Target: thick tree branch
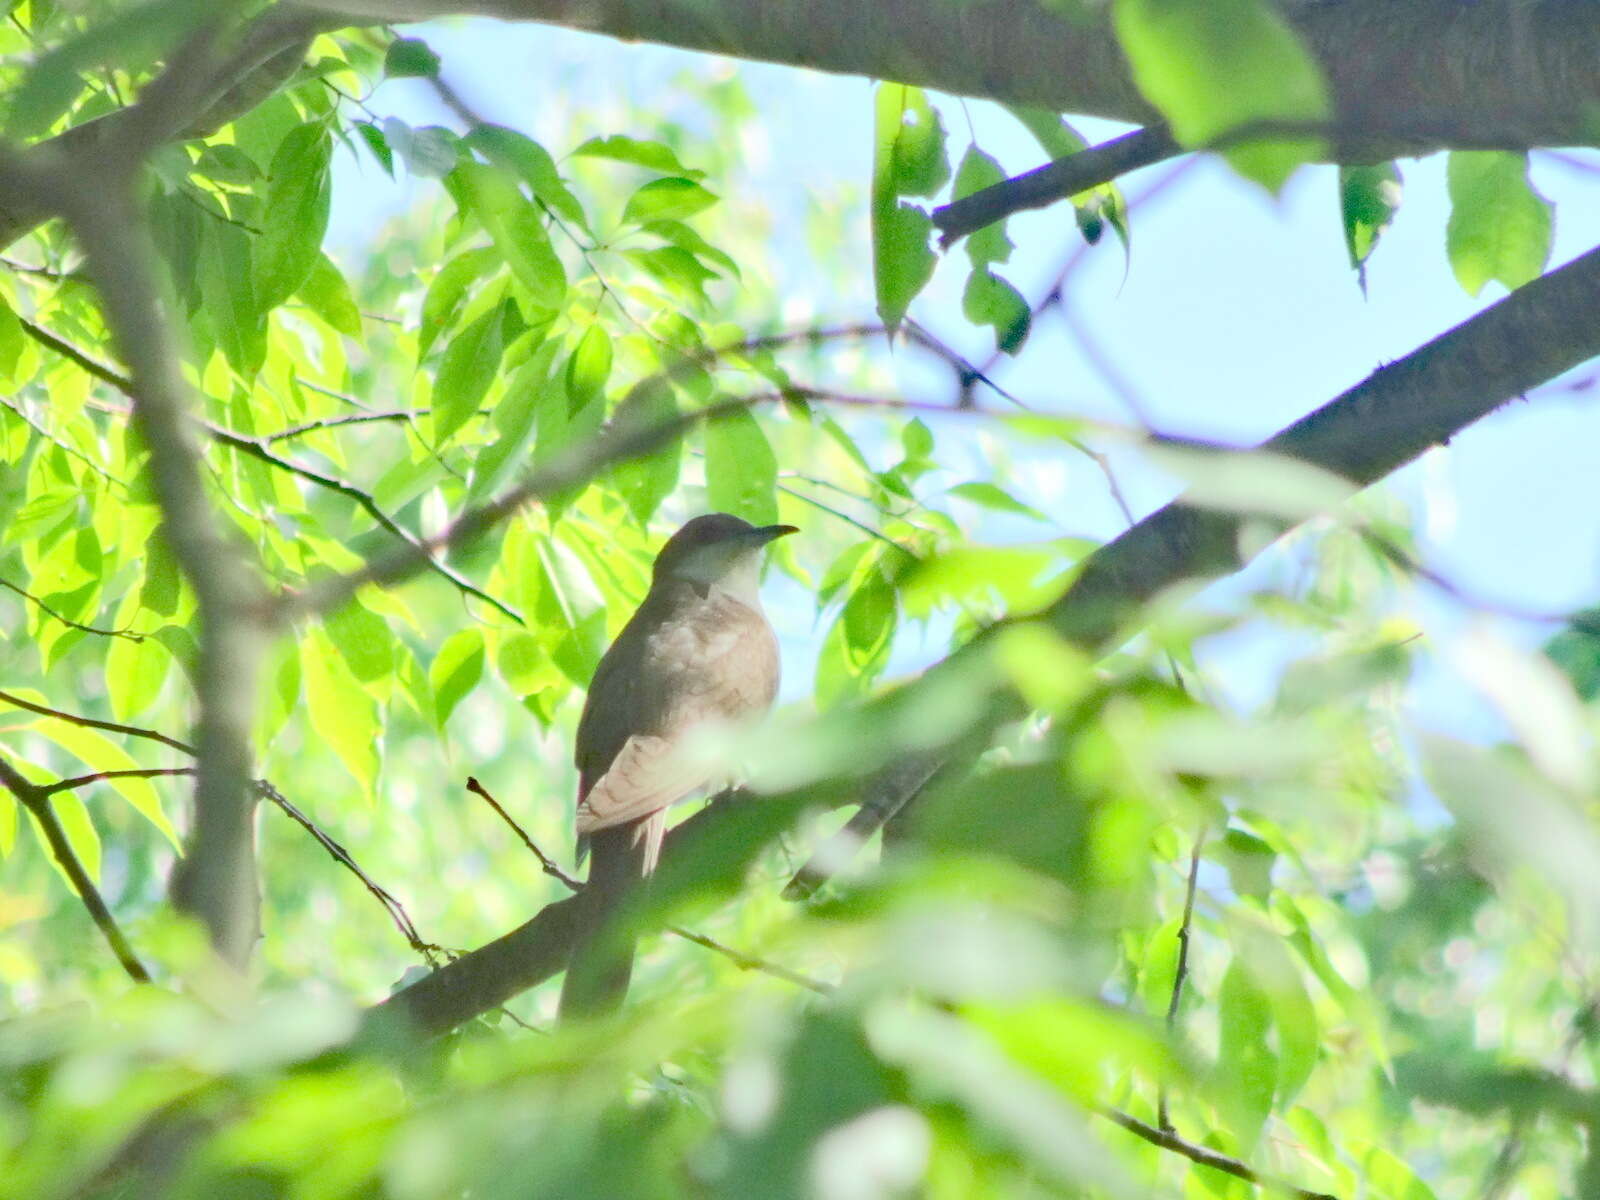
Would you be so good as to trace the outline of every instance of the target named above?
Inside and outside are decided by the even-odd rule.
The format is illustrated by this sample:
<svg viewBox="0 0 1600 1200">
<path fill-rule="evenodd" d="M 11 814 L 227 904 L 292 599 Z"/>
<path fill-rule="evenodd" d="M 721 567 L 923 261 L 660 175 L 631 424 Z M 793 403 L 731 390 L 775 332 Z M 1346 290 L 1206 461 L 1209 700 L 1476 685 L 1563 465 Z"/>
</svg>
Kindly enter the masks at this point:
<svg viewBox="0 0 1600 1200">
<path fill-rule="evenodd" d="M 987 0 L 882 0 L 869 6 L 841 0 L 797 4 L 761 0 L 314 0 L 316 6 L 395 21 L 467 13 L 542 22 L 640 41 L 933 87 L 948 92 L 1147 125 L 1158 117 L 1133 84 L 1111 25 L 1110 6 Z M 1383 130 L 1396 113 L 1450 115 L 1449 130 L 1492 127 L 1526 147 L 1591 143 L 1596 135 L 1588 110 L 1600 96 L 1600 28 L 1587 5 L 1566 0 L 1406 0 L 1341 0 L 1337 3 L 1280 0 L 1278 6 L 1324 70 L 1341 126 Z M 1391 136 L 1370 155 L 1374 159 L 1438 148 L 1450 142 L 1424 139 L 1397 149 Z"/>
<path fill-rule="evenodd" d="M 0 758 L 0 781 L 35 818 L 54 856 L 125 971 L 136 982 L 150 982 L 150 976 L 113 917 L 93 881 L 72 847 L 49 799 L 50 790 L 30 782 L 4 758 Z"/>
<path fill-rule="evenodd" d="M 1375 374 L 1259 446 L 1260 451 L 1295 459 L 1364 488 L 1517 397 L 1600 354 L 1600 326 L 1590 318 L 1600 301 L 1600 248 L 1532 282 Z M 1240 569 L 1269 543 L 1264 537 L 1248 551 L 1239 543 L 1248 518 L 1178 498 L 1092 553 L 1065 594 L 1036 617 L 1091 654 L 1104 654 L 1131 635 L 1140 609 L 1167 588 L 1213 580 Z M 948 671 L 980 654 L 989 640 L 1013 621 L 1000 622 L 931 671 Z M 1019 715 L 1020 700 L 1011 696 L 990 719 Z M 872 814 L 855 833 L 862 842 L 882 823 Z"/>
</svg>

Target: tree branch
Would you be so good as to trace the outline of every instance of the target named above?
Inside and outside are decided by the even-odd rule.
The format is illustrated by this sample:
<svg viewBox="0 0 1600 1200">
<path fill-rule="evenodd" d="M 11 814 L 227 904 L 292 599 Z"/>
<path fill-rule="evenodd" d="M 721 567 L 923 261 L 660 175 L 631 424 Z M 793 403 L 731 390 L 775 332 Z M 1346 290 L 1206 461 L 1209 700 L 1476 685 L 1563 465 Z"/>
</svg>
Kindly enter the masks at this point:
<svg viewBox="0 0 1600 1200">
<path fill-rule="evenodd" d="M 668 925 L 666 932 L 724 956 L 741 969 L 758 971 L 819 994 L 832 994 L 834 987 L 791 969 L 736 949 L 707 936 L 677 925 Z M 523 844 L 538 860 L 544 873 L 556 879 L 573 892 L 581 892 L 584 884 L 566 873 L 537 845 L 522 827 L 498 802 L 475 777 L 469 777 L 466 784 L 467 790 L 483 799 L 508 826 Z"/>
<path fill-rule="evenodd" d="M 25 699 L 12 693 L 0 689 L 0 701 L 22 709 L 82 727 L 102 730 L 155 741 L 192 756 L 197 754 L 196 749 L 189 744 L 154 730 L 88 717 L 51 708 Z"/>
<path fill-rule="evenodd" d="M 1146 125 L 1159 117 L 1133 82 L 1106 6 L 1017 3 L 1013 0 L 881 0 L 865 7 L 850 0 L 814 0 L 806 4 L 775 4 L 765 0 L 419 0 L 311 0 L 317 7 L 363 14 L 370 20 L 415 20 L 434 15 L 471 14 L 544 22 L 621 38 L 936 88 L 942 91 Z M 1489 0 L 1465 6 L 1457 0 L 1343 0 L 1339 3 L 1278 2 L 1275 6 L 1321 66 L 1338 120 L 1352 129 L 1384 129 L 1396 113 L 1450 114 L 1451 128 L 1470 129 L 1493 125 L 1525 147 L 1593 144 L 1594 130 L 1586 110 L 1600 97 L 1600 24 L 1579 15 L 1571 0 Z M 1420 153 L 1451 144 L 1437 140 L 1414 143 L 1405 152 Z M 1393 157 L 1393 137 L 1367 160 Z"/>
<path fill-rule="evenodd" d="M 86 625 L 68 618 L 51 607 L 41 599 L 8 580 L 0 579 L 0 586 L 14 593 L 33 604 L 51 618 L 70 628 L 94 635 L 124 639 L 134 642 L 141 642 L 145 635 L 126 630 L 116 630 Z"/>
<path fill-rule="evenodd" d="M 93 881 L 74 851 L 49 800 L 49 790 L 30 782 L 4 758 L 0 756 L 0 781 L 33 816 L 38 823 L 52 852 L 83 904 L 125 971 L 136 982 L 150 982 L 150 976 L 113 917 Z"/>
<path fill-rule="evenodd" d="M 1364 488 L 1455 435 L 1500 406 L 1600 354 L 1600 326 L 1588 318 L 1600 302 L 1600 249 L 1596 249 L 1528 284 L 1368 378 L 1255 449 L 1300 461 Z M 1101 547 L 1088 558 L 1065 593 L 1037 615 L 1001 620 L 929 671 L 930 675 L 959 669 L 984 653 L 991 638 L 1019 620 L 1041 620 L 1090 654 L 1106 654 L 1133 634 L 1140 609 L 1169 587 L 1208 582 L 1241 569 L 1270 543 L 1262 537 L 1247 551 L 1239 542 L 1250 517 L 1212 509 L 1181 496 Z M 1000 721 L 1021 715 L 1021 700 L 1003 697 L 989 720 Z M 870 815 L 855 832 L 864 841 L 883 823 Z M 1266 522 L 1274 537 L 1286 531 L 1291 522 Z"/>
<path fill-rule="evenodd" d="M 1117 1109 L 1097 1106 L 1090 1110 L 1155 1146 L 1174 1152 L 1200 1165 L 1214 1169 L 1262 1188 L 1301 1200 L 1338 1200 L 1330 1194 L 1300 1187 L 1257 1171 L 1241 1161 L 1187 1141 L 1168 1130 L 1159 1129 Z"/>
<path fill-rule="evenodd" d="M 1134 170 L 1174 156 L 1182 150 L 1163 125 L 1151 125 L 1053 161 L 1035 169 L 1000 182 L 932 210 L 932 222 L 940 232 L 939 245 L 947 250 L 956 240 L 1019 211 L 1043 207 L 1111 181 Z"/>
</svg>

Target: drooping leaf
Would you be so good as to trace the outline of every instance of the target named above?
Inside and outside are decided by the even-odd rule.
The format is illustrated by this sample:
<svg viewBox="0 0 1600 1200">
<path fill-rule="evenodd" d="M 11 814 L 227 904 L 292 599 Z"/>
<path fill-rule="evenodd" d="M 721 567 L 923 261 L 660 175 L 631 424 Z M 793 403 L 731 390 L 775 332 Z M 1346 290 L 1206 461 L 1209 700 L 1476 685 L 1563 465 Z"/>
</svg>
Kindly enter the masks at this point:
<svg viewBox="0 0 1600 1200">
<path fill-rule="evenodd" d="M 398 38 L 389 44 L 385 53 L 383 69 L 386 77 L 393 78 L 405 78 L 410 77 L 433 78 L 438 75 L 441 64 L 439 56 L 422 39 Z"/>
<path fill-rule="evenodd" d="M 326 125 L 319 121 L 306 123 L 287 134 L 272 161 L 262 217 L 262 230 L 254 248 L 256 304 L 263 310 L 275 307 L 304 285 L 316 267 L 331 208 L 331 182 L 329 174 L 331 142 Z"/>
<path fill-rule="evenodd" d="M 432 421 L 436 441 L 445 441 L 475 415 L 497 373 L 503 349 L 504 307 L 498 306 L 483 314 L 450 342 L 440 366 L 434 390 Z"/>
<path fill-rule="evenodd" d="M 1452 269 L 1459 284 L 1469 295 L 1477 295 L 1488 281 L 1498 281 L 1511 290 L 1539 276 L 1547 263 L 1552 245 L 1552 206 L 1534 190 L 1528 178 L 1526 154 L 1500 151 L 1452 151 L 1449 156 L 1447 179 L 1452 208 L 1447 227 L 1447 248 Z"/>
<path fill-rule="evenodd" d="M 871 208 L 874 255 L 874 275 L 879 316 L 891 327 L 897 327 L 911 301 L 930 279 L 935 261 L 929 240 L 933 224 L 923 208 L 901 203 L 901 196 L 932 196 L 949 177 L 942 123 L 921 89 L 893 83 L 880 84 L 876 96 Z"/>
<path fill-rule="evenodd" d="M 1402 177 L 1395 162 L 1370 165 L 1340 166 L 1339 179 L 1342 223 L 1351 264 L 1358 272 L 1358 278 L 1364 290 L 1366 263 L 1400 207 L 1402 192 Z"/>
<path fill-rule="evenodd" d="M 565 268 L 553 249 L 538 210 L 520 191 L 511 177 L 499 169 L 474 162 L 460 164 L 455 173 L 474 212 L 484 225 L 516 277 L 542 307 L 553 308 L 559 305 L 566 292 Z"/>
<path fill-rule="evenodd" d="M 482 676 L 485 659 L 485 647 L 481 631 L 473 627 L 456 632 L 441 646 L 429 669 L 429 681 L 435 697 L 435 723 L 442 728 L 460 702 L 477 684 Z"/>
</svg>

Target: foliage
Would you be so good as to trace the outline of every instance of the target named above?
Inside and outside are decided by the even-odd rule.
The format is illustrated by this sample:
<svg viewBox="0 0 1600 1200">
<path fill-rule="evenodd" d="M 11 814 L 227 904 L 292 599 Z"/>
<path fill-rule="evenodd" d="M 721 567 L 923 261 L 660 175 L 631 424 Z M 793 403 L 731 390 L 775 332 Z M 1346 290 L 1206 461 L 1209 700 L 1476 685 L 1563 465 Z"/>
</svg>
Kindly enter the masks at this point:
<svg viewBox="0 0 1600 1200">
<path fill-rule="evenodd" d="M 253 724 L 266 916 L 251 990 L 163 899 L 191 789 L 188 770 L 201 623 L 130 407 L 142 402 L 67 223 L 49 222 L 12 247 L 0 273 L 0 612 L 0 758 L 22 781 L 0 793 L 0 1179 L 14 1196 L 773 1196 L 1253 1194 L 1205 1156 L 1339 1197 L 1450 1196 L 1524 1163 L 1527 1196 L 1568 1191 L 1596 1121 L 1592 1044 L 1594 628 L 1578 619 L 1542 659 L 1484 639 L 1468 648 L 1510 734 L 1494 748 L 1418 733 L 1403 709 L 1419 646 L 1384 610 L 1415 558 L 1403 523 L 1381 494 L 1330 504 L 1322 476 L 1195 448 L 1160 460 L 1211 502 L 1290 522 L 1332 508 L 1273 552 L 1287 583 L 1206 610 L 1153 602 L 1130 645 L 1098 658 L 1044 621 L 1003 621 L 1056 600 L 1093 550 L 1006 476 L 1009 455 L 1055 465 L 1121 434 L 1066 415 L 1000 414 L 970 368 L 907 319 L 937 265 L 921 200 L 998 184 L 1001 167 L 974 143 L 951 172 L 944 117 L 922 90 L 890 81 L 876 90 L 869 211 L 877 314 L 950 376 L 954 411 L 900 401 L 873 337 L 785 326 L 769 252 L 738 196 L 739 93 L 709 89 L 692 123 L 639 111 L 548 145 L 503 125 L 413 127 L 376 109 L 382 76 L 443 81 L 452 68 L 419 37 L 320 35 L 289 80 L 212 133 L 159 148 L 140 178 L 165 311 L 181 336 L 212 510 L 272 594 L 303 599 L 548 472 L 558 482 L 398 586 L 367 585 L 320 619 L 306 605 L 270 645 Z M 816 624 L 813 692 L 750 745 L 756 816 L 663 882 L 654 918 L 712 941 L 651 940 L 627 1012 L 602 1027 L 550 1030 L 551 989 L 519 996 L 433 1043 L 364 1009 L 454 955 L 498 937 L 565 893 L 463 784 L 476 775 L 546 849 L 567 844 L 575 709 L 600 655 L 647 588 L 652 551 L 676 521 L 708 507 L 806 526 L 775 555 L 778 604 Z M 1129 0 L 1115 14 L 1139 84 L 1191 146 L 1250 121 L 1323 117 L 1323 85 L 1290 32 L 1257 0 L 1221 6 Z M 168 61 L 198 20 L 194 6 L 25 3 L 1 32 L 11 139 L 40 138 L 116 110 Z M 1465 289 L 1531 280 L 1548 258 L 1550 219 L 1516 155 L 1469 153 L 1452 158 L 1449 255 Z M 965 754 L 888 826 L 877 867 L 853 860 L 804 904 L 781 892 L 871 771 L 937 744 Z M 341 147 L 367 169 L 421 179 L 422 206 L 384 230 L 364 263 L 341 262 L 324 248 Z M 1210 639 L 1268 630 L 1298 637 L 1305 651 L 1248 714 L 1212 699 L 1196 657 Z M 1015 356 L 1040 309 L 997 272 L 1015 247 L 1000 224 L 969 239 L 961 311 Z M 1353 266 L 1365 264 L 1398 203 L 1397 171 L 1347 171 L 1341 205 Z M 79 861 L 156 982 L 132 987 L 79 903 L 62 857 Z M 1230 163 L 1271 188 L 1311 152 L 1305 138 L 1232 147 Z M 1126 227 L 1122 197 L 1108 184 L 1075 199 L 1083 238 Z M 1052 155 L 1083 146 L 1053 114 L 1017 111 Z M 979 647 L 899 686 L 926 644 Z M 604 457 L 607 437 L 662 430 L 643 453 Z M 866 288 L 856 246 L 823 266 Z"/>
</svg>

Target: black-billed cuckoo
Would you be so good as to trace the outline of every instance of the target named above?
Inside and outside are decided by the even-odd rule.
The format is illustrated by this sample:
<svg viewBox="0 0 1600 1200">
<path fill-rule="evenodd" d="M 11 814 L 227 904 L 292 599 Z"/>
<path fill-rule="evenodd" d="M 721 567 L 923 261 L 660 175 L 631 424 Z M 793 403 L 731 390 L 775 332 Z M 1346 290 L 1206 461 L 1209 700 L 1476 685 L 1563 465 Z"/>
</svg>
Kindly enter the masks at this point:
<svg viewBox="0 0 1600 1200">
<path fill-rule="evenodd" d="M 633 961 L 632 939 L 609 926 L 628 893 L 656 867 L 669 807 L 714 783 L 705 764 L 682 752 L 686 741 L 712 724 L 737 722 L 764 713 L 772 704 L 779 685 L 779 646 L 759 602 L 759 574 L 763 548 L 774 539 L 797 531 L 790 525 L 755 526 L 730 514 L 715 513 L 693 518 L 672 536 L 656 557 L 649 593 L 601 660 L 593 677 L 577 732 L 575 758 L 579 772 L 577 824 L 580 860 L 587 845 L 590 863 L 579 923 L 560 1000 L 561 1017 L 596 1014 L 616 1007 L 625 995 Z"/>
</svg>

